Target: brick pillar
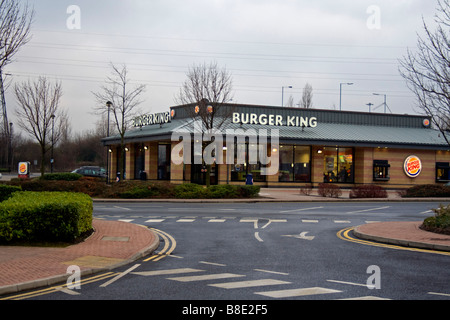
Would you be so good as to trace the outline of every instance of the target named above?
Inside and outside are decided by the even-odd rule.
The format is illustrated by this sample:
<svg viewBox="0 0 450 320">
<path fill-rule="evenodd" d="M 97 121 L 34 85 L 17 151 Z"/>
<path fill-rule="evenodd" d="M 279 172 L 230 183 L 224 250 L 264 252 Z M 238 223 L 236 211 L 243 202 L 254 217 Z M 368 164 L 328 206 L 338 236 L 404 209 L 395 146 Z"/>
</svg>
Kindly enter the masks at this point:
<svg viewBox="0 0 450 320">
<path fill-rule="evenodd" d="M 126 176 L 125 180 L 130 180 L 134 179 L 134 156 L 135 150 L 134 145 L 128 144 L 124 147 L 128 148 L 128 151 L 125 152 L 125 160 Z"/>
<path fill-rule="evenodd" d="M 175 164 L 171 161 L 170 174 L 170 179 L 171 183 L 176 184 L 182 184 L 183 182 L 184 174 L 184 165 L 183 163 L 179 164 Z M 179 142 L 174 140 L 171 144 L 171 151 Z M 179 155 L 182 156 L 182 154 Z"/>
<path fill-rule="evenodd" d="M 323 183 L 324 163 L 323 151 L 323 147 L 317 146 L 312 146 L 312 150 L 311 151 L 312 155 L 311 162 L 311 182 L 314 187 L 317 187 L 319 183 Z"/>
</svg>

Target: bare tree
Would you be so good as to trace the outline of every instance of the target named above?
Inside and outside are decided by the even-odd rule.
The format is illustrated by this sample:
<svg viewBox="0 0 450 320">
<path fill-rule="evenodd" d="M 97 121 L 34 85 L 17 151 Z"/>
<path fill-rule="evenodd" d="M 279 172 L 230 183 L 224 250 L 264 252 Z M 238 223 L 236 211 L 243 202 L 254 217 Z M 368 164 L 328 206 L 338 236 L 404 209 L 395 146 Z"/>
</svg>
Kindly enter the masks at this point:
<svg viewBox="0 0 450 320">
<path fill-rule="evenodd" d="M 41 157 L 40 172 L 42 176 L 45 172 L 45 155 L 61 138 L 66 128 L 68 122 L 66 113 L 59 105 L 62 94 L 62 87 L 61 83 L 57 82 L 53 84 L 44 77 L 41 77 L 33 82 L 29 80 L 20 84 L 16 84 L 14 88 L 19 107 L 15 110 L 19 127 L 36 139 L 39 144 L 41 153 Z"/>
<path fill-rule="evenodd" d="M 424 37 L 418 36 L 417 50 L 415 52 L 408 50 L 407 54 L 400 62 L 400 73 L 407 82 L 407 85 L 416 97 L 420 109 L 432 119 L 432 123 L 440 130 L 449 145 L 449 140 L 445 133 L 450 127 L 450 38 L 449 30 L 450 24 L 450 0 L 439 0 L 438 5 L 437 12 L 435 16 L 435 21 L 437 25 L 436 30 L 431 30 L 424 20 L 423 25 L 425 33 Z"/>
<path fill-rule="evenodd" d="M 299 104 L 301 108 L 312 108 L 312 104 L 313 92 L 312 94 L 313 89 L 311 85 L 308 83 L 307 82 L 303 90 L 302 97 L 302 98 Z"/>
<path fill-rule="evenodd" d="M 13 57 L 19 50 L 23 46 L 31 39 L 30 30 L 34 15 L 34 11 L 26 4 L 22 6 L 22 1 L 16 0 L 0 0 L 0 93 L 1 103 L 0 124 L 0 144 L 11 146 L 12 134 L 10 131 L 10 126 L 8 119 L 6 107 L 5 90 L 3 75 L 4 67 L 11 62 Z M 12 156 L 11 147 L 1 149 L 0 158 L 6 158 L 9 165 L 12 164 Z"/>
<path fill-rule="evenodd" d="M 179 93 L 175 98 L 176 103 L 187 105 L 184 109 L 187 114 L 191 119 L 200 121 L 206 133 L 212 134 L 214 130 L 220 130 L 227 121 L 231 118 L 233 109 L 225 105 L 233 99 L 232 86 L 232 78 L 231 73 L 224 68 L 219 68 L 216 62 L 208 64 L 194 65 L 189 68 L 186 81 L 183 83 Z M 210 185 L 211 164 L 206 164 L 206 186 Z"/>
<path fill-rule="evenodd" d="M 94 111 L 105 116 L 109 112 L 111 112 L 111 118 L 117 131 L 121 138 L 121 147 L 122 157 L 118 158 L 120 159 L 119 168 L 122 168 L 120 174 L 120 179 L 123 180 L 125 172 L 125 163 L 124 159 L 125 155 L 125 135 L 131 125 L 131 121 L 136 114 L 138 105 L 142 103 L 141 96 L 145 91 L 145 85 L 139 84 L 133 86 L 128 76 L 128 70 L 125 64 L 120 67 L 118 67 L 111 63 L 111 74 L 106 81 L 106 85 L 101 86 L 101 91 L 97 93 L 93 93 L 97 101 L 97 106 Z"/>
<path fill-rule="evenodd" d="M 290 95 L 287 102 L 286 101 L 285 107 L 294 107 L 294 99 L 292 95 Z"/>
<path fill-rule="evenodd" d="M 34 10 L 32 9 L 26 4 L 22 7 L 22 1 L 16 0 L 0 0 L 0 70 L 6 65 L 11 62 L 12 57 L 18 52 L 20 48 L 24 45 L 31 39 L 30 32 L 31 26 L 34 16 Z"/>
</svg>

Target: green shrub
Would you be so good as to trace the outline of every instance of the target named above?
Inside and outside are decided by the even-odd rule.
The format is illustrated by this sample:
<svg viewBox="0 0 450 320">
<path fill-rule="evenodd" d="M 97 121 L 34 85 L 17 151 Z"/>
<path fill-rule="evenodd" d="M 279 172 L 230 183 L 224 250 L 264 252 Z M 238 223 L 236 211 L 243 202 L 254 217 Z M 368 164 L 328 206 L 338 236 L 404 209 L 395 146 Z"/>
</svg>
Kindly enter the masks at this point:
<svg viewBox="0 0 450 320">
<path fill-rule="evenodd" d="M 83 177 L 82 175 L 75 173 L 52 173 L 50 174 L 43 174 L 45 175 L 41 176 L 41 179 L 46 180 L 59 180 L 70 181 L 74 181 L 78 180 Z"/>
<path fill-rule="evenodd" d="M 421 227 L 426 230 L 441 233 L 450 234 L 450 206 L 445 206 L 441 205 L 438 209 L 432 209 L 435 213 L 434 217 L 429 217 L 425 219 Z"/>
<path fill-rule="evenodd" d="M 238 193 L 239 197 L 244 198 L 249 198 L 258 196 L 258 195 L 260 191 L 260 186 L 250 185 L 246 185 L 244 186 L 239 186 L 237 192 L 238 190 Z"/>
<path fill-rule="evenodd" d="M 238 187 L 233 185 L 214 185 L 209 187 L 209 193 L 208 197 L 211 198 L 234 198 L 238 197 Z"/>
<path fill-rule="evenodd" d="M 73 192 L 84 193 L 92 197 L 100 196 L 104 193 L 106 186 L 106 182 L 95 178 L 90 178 L 82 177 L 81 179 L 72 181 L 60 180 L 46 180 L 38 178 L 36 179 L 32 179 L 16 182 L 11 182 L 11 184 L 16 185 L 21 187 L 23 191 L 32 191 L 37 192 L 50 191 L 69 192 Z"/>
<path fill-rule="evenodd" d="M 21 188 L 17 186 L 13 186 L 0 184 L 0 202 L 4 201 L 11 197 L 12 193 L 19 191 L 21 191 Z"/>
<path fill-rule="evenodd" d="M 176 198 L 185 199 L 205 198 L 209 198 L 209 193 L 208 189 L 200 185 L 191 183 L 186 183 L 188 184 L 183 184 L 175 186 L 175 191 L 174 189 L 175 196 Z"/>
<path fill-rule="evenodd" d="M 331 197 L 338 198 L 342 193 L 341 189 L 337 185 L 328 183 L 320 183 L 318 186 L 318 194 L 323 197 Z"/>
<path fill-rule="evenodd" d="M 375 185 L 361 185 L 357 186 L 354 186 L 350 192 L 349 197 L 352 198 L 387 198 L 387 193 L 385 189 L 383 187 Z"/>
<path fill-rule="evenodd" d="M 40 241 L 73 241 L 78 237 L 92 229 L 92 217 L 93 207 L 92 200 L 89 196 L 79 193 L 57 192 L 16 192 L 12 197 L 0 204 L 0 242 L 19 241 L 25 241 L 29 242 Z"/>
<path fill-rule="evenodd" d="M 445 185 L 439 184 L 428 184 L 426 185 L 417 185 L 407 189 L 404 194 L 403 197 L 450 197 L 450 187 Z"/>
<path fill-rule="evenodd" d="M 171 198 L 174 194 L 174 190 L 175 186 L 169 183 L 165 182 L 158 182 L 136 181 L 123 181 L 118 183 L 114 183 L 105 187 L 102 196 L 109 198 L 126 198 L 130 199 L 147 198 Z"/>
</svg>

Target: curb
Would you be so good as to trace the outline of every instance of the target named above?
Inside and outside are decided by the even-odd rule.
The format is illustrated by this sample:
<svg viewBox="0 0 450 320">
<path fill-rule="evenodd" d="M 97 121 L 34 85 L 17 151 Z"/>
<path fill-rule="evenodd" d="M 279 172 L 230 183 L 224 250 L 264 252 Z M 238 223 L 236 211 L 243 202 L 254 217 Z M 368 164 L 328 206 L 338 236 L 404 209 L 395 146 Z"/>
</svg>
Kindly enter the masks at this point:
<svg viewBox="0 0 450 320">
<path fill-rule="evenodd" d="M 41 287 L 49 286 L 66 281 L 69 275 L 67 273 L 49 277 L 11 285 L 0 287 L 0 295 L 15 293 L 27 290 L 35 289 Z M 159 237 L 155 232 L 151 230 L 146 228 L 149 232 L 153 234 L 155 239 L 152 244 L 136 253 L 130 258 L 120 262 L 116 264 L 110 265 L 106 267 L 100 268 L 94 268 L 88 269 L 81 271 L 81 277 L 94 274 L 112 270 L 120 267 L 124 265 L 128 264 L 154 252 L 160 245 L 160 241 Z"/>
<path fill-rule="evenodd" d="M 397 245 L 399 246 L 415 248 L 422 249 L 434 250 L 439 251 L 445 251 L 450 252 L 450 245 L 443 245 L 420 242 L 410 240 L 406 240 L 393 238 L 388 238 L 374 235 L 370 235 L 362 232 L 358 228 L 362 226 L 358 226 L 353 229 L 353 234 L 358 238 L 365 240 L 369 240 L 387 244 Z"/>
<path fill-rule="evenodd" d="M 100 203 L 114 202 L 121 203 L 129 202 L 142 203 L 185 203 L 244 203 L 273 202 L 277 203 L 284 202 L 294 203 L 305 202 L 450 202 L 450 198 L 357 198 L 353 199 L 347 198 L 334 198 L 314 197 L 310 197 L 306 199 L 286 199 L 272 198 L 258 197 L 260 198 L 236 199 L 160 199 L 117 199 L 95 198 L 91 199 L 95 202 Z"/>
</svg>

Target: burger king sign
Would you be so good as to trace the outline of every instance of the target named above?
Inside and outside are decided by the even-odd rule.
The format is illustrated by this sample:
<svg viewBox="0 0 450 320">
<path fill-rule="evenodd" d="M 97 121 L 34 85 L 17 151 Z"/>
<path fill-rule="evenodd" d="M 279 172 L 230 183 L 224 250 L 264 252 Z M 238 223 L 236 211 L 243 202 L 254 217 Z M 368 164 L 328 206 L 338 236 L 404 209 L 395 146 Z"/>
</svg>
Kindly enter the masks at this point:
<svg viewBox="0 0 450 320">
<path fill-rule="evenodd" d="M 404 162 L 404 171 L 407 176 L 411 178 L 413 178 L 417 177 L 420 173 L 422 169 L 422 165 L 421 161 L 417 156 L 413 155 L 411 155 L 406 158 Z"/>
</svg>

